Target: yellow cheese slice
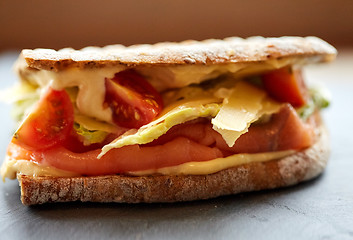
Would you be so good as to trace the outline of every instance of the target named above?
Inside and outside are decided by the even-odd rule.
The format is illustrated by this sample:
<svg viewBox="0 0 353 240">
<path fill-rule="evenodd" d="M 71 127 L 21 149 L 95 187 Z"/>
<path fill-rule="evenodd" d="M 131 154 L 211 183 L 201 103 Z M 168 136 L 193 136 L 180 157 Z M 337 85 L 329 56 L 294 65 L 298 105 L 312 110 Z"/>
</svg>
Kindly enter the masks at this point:
<svg viewBox="0 0 353 240">
<path fill-rule="evenodd" d="M 243 134 L 247 132 L 251 124 L 260 118 L 263 114 L 270 114 L 279 110 L 280 104 L 268 98 L 266 92 L 251 85 L 251 84 L 241 81 L 236 83 L 229 97 L 224 99 L 222 107 L 216 117 L 212 119 L 213 129 L 221 134 L 229 147 L 232 147 L 237 139 Z"/>
</svg>

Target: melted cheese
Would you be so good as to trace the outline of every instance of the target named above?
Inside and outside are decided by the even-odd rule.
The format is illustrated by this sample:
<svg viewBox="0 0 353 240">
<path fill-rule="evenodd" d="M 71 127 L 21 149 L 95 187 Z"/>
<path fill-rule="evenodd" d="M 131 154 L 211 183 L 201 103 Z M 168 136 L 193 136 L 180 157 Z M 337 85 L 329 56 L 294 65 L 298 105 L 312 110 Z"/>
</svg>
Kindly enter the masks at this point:
<svg viewBox="0 0 353 240">
<path fill-rule="evenodd" d="M 131 175 L 140 176 L 156 174 L 169 175 L 205 175 L 215 173 L 222 170 L 241 165 L 246 164 L 258 162 L 264 162 L 282 158 L 290 155 L 296 152 L 293 150 L 285 150 L 287 151 L 270 152 L 266 153 L 246 154 L 237 154 L 224 158 L 218 158 L 213 160 L 202 162 L 190 162 L 182 164 L 177 166 L 167 167 L 142 171 L 130 172 Z"/>
<path fill-rule="evenodd" d="M 81 114 L 96 118 L 103 121 L 112 122 L 112 114 L 110 108 L 104 108 L 103 106 L 105 95 L 105 78 L 112 78 L 116 72 L 122 71 L 124 68 L 103 68 L 98 71 L 95 69 L 88 69 L 84 71 L 75 68 L 63 71 L 55 72 L 43 70 L 31 72 L 26 76 L 28 80 L 34 82 L 34 84 L 38 84 L 43 91 L 44 92 L 49 86 L 59 90 L 70 87 L 78 87 L 79 90 L 77 95 L 76 104 Z"/>
<path fill-rule="evenodd" d="M 63 177 L 71 177 L 78 176 L 80 175 L 72 172 L 62 170 L 49 166 L 45 166 L 26 160 L 11 160 L 7 158 L 3 164 L 1 168 L 1 174 L 3 181 L 7 178 L 11 179 L 15 179 L 17 174 L 21 174 L 35 177 L 38 176 L 42 176 Z"/>
</svg>

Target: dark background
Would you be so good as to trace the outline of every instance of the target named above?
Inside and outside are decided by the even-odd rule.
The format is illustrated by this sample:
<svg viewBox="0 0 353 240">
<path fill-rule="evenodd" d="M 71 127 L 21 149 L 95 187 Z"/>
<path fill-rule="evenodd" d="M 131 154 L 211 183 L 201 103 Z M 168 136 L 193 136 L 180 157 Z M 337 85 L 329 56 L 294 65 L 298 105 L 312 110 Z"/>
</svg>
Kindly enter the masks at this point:
<svg viewBox="0 0 353 240">
<path fill-rule="evenodd" d="M 57 1 L 35 0 L 28 1 L 20 0 L 0 0 L 0 49 L 15 49 L 44 47 L 57 49 L 67 47 L 81 48 L 90 45 L 102 46 L 107 44 L 120 43 L 127 45 L 139 43 L 152 43 L 162 41 L 178 41 L 188 39 L 222 38 L 232 36 L 245 37 L 255 35 L 269 36 L 296 35 L 302 36 L 313 35 L 320 37 L 337 46 L 353 46 L 353 0 L 265 0 L 234 1 L 228 0 L 206 0 L 202 1 L 190 0 L 183 0 L 167 1 L 163 0 L 141 1 L 125 1 L 103 0 L 92 1 L 82 0 L 65 0 Z"/>
</svg>

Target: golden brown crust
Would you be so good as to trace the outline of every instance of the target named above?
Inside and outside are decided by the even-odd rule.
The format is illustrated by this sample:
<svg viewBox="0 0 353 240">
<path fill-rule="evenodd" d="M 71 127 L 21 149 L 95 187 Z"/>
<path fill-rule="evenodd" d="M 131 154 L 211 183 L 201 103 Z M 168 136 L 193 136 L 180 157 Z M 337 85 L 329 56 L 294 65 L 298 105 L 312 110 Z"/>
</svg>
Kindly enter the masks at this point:
<svg viewBox="0 0 353 240">
<path fill-rule="evenodd" d="M 190 64 L 199 64 L 206 65 L 215 64 L 238 63 L 260 62 L 273 59 L 290 58 L 303 58 L 310 62 L 323 62 L 332 60 L 336 54 L 336 49 L 327 43 L 320 39 L 315 37 L 290 37 L 270 38 L 254 37 L 246 39 L 233 37 L 222 40 L 211 39 L 202 41 L 192 41 L 190 40 L 178 43 L 160 43 L 152 45 L 135 45 L 127 47 L 120 45 L 112 45 L 101 48 L 97 47 L 88 47 L 80 50 L 76 50 L 67 48 L 58 51 L 47 49 L 23 50 L 22 57 L 26 60 L 28 67 L 56 71 L 62 70 L 69 67 L 88 68 L 98 68 L 108 66 L 124 65 L 126 66 L 175 64 L 179 65 Z"/>
<path fill-rule="evenodd" d="M 91 177 L 75 177 L 71 178 L 59 177 L 34 177 L 22 175 L 17 176 L 21 187 L 21 199 L 23 204 L 27 205 L 40 204 L 48 202 L 88 201 L 93 202 L 124 202 L 128 203 L 149 202 L 166 202 L 187 201 L 212 198 L 224 195 L 288 186 L 311 179 L 319 175 L 325 167 L 329 156 L 329 150 L 328 135 L 325 129 L 320 127 L 319 139 L 312 147 L 282 159 L 267 162 L 246 164 L 212 174 L 208 175 L 170 176 L 157 176 L 135 177 L 119 175 L 115 175 Z"/>
</svg>

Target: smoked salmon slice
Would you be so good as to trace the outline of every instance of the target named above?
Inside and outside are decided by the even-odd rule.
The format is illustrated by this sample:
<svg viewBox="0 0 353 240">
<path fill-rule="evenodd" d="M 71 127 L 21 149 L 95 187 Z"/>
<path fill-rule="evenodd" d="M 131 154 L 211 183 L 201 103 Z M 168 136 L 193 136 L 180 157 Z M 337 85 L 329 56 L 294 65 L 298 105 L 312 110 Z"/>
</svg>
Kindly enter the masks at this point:
<svg viewBox="0 0 353 240">
<path fill-rule="evenodd" d="M 292 106 L 285 103 L 278 113 L 272 115 L 269 121 L 265 123 L 254 124 L 250 127 L 248 132 L 244 134 L 238 139 L 233 147 L 229 147 L 220 134 L 212 129 L 212 125 L 209 120 L 203 119 L 178 125 L 169 130 L 167 133 L 151 143 L 144 145 L 134 145 L 113 149 L 99 159 L 97 157 L 100 152 L 100 149 L 90 151 L 82 153 L 76 153 L 71 151 L 64 147 L 58 147 L 43 151 L 28 151 L 13 143 L 9 146 L 8 155 L 14 159 L 25 159 L 84 175 L 100 175 L 122 173 L 173 166 L 188 162 L 197 161 L 206 161 L 231 155 L 237 153 L 252 153 L 267 152 L 294 149 L 298 150 L 311 146 L 314 140 L 314 136 L 313 127 L 301 120 Z"/>
</svg>

